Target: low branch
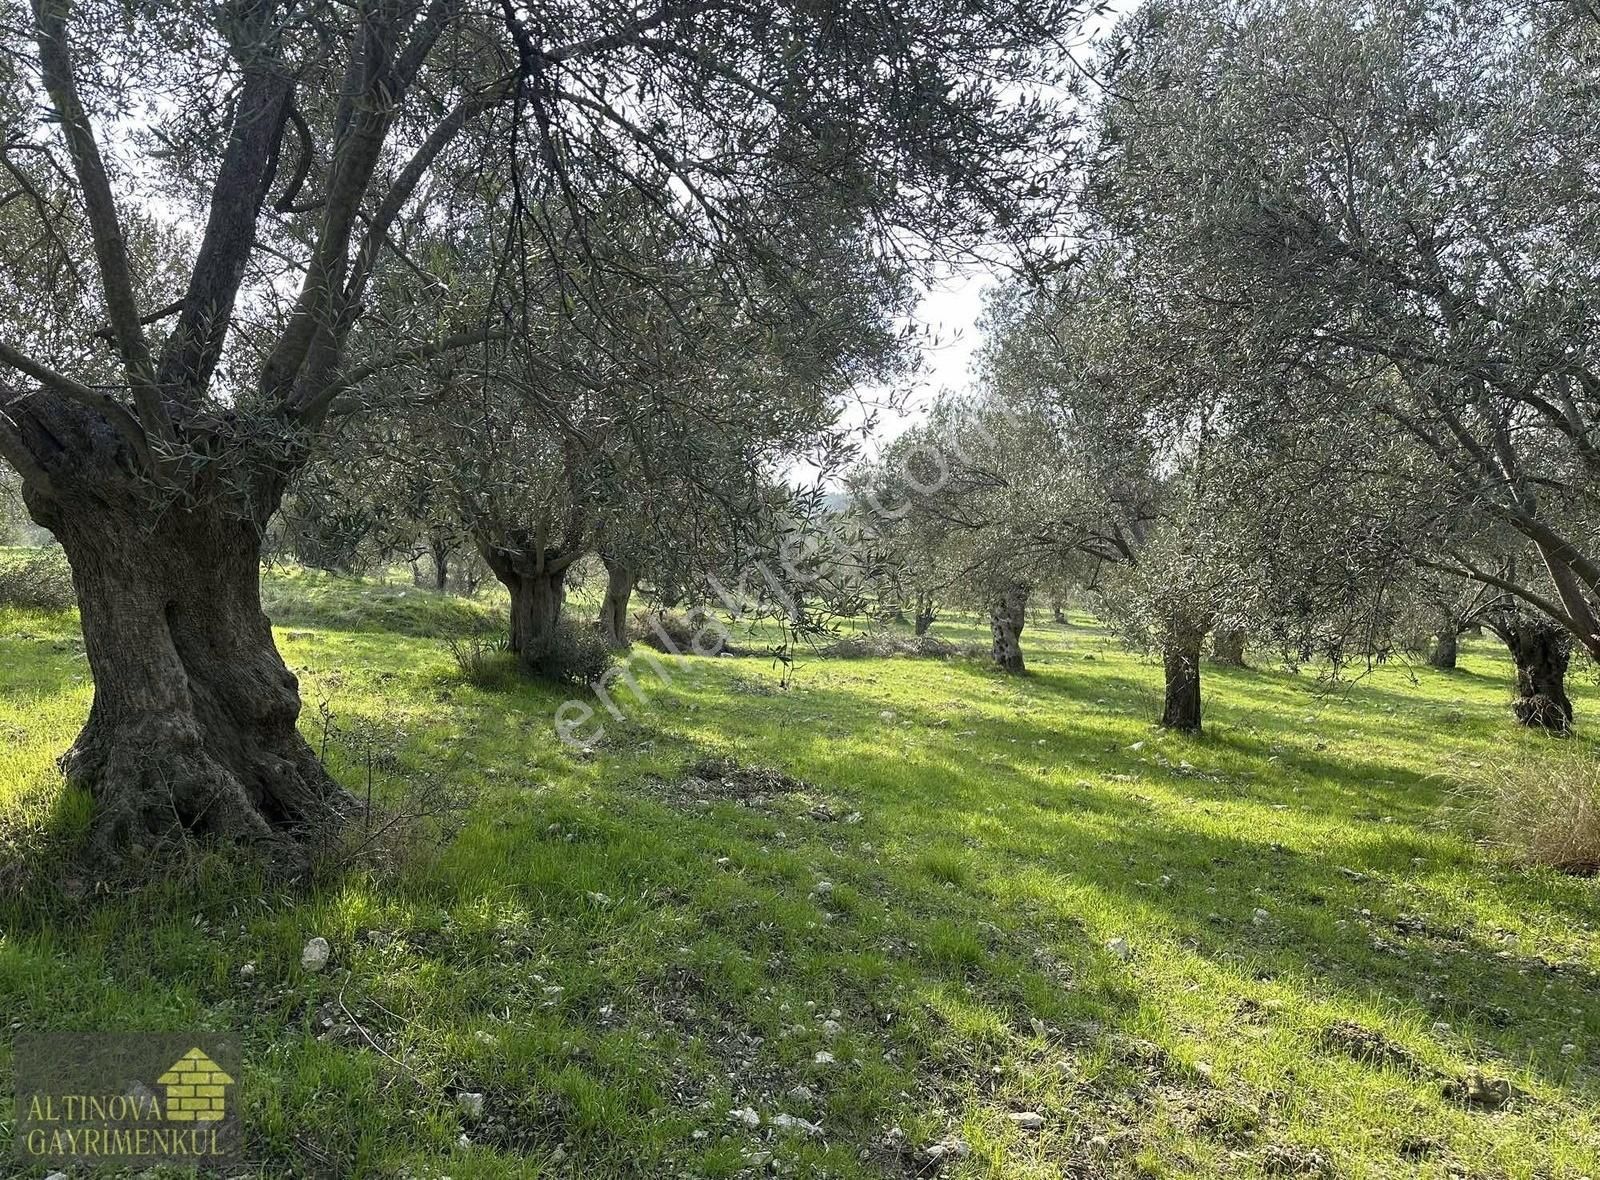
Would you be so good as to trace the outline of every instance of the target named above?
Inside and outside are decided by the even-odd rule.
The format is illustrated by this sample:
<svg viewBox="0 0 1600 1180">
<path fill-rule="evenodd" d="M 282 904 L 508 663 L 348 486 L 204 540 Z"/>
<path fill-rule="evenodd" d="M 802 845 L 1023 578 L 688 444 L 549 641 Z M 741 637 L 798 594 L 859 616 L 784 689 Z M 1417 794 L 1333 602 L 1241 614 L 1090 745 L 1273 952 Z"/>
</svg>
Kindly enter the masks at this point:
<svg viewBox="0 0 1600 1180">
<path fill-rule="evenodd" d="M 155 477 L 158 471 L 148 438 L 140 424 L 127 409 L 106 393 L 53 370 L 0 341 L 0 363 L 36 380 L 41 384 L 99 413 L 127 441 L 150 474 Z"/>
<path fill-rule="evenodd" d="M 1464 560 L 1455 566 L 1420 558 L 1412 558 L 1418 565 L 1494 587 L 1522 600 L 1575 633 L 1577 629 L 1573 621 L 1559 605 L 1519 584 L 1478 569 Z"/>
</svg>

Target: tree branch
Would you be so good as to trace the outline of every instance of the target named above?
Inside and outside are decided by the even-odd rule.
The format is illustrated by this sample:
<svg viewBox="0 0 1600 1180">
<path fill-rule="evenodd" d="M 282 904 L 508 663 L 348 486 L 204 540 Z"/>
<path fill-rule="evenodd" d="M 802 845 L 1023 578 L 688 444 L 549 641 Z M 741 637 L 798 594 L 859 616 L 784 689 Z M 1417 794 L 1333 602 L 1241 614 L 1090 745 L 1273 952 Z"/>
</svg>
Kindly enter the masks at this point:
<svg viewBox="0 0 1600 1180">
<path fill-rule="evenodd" d="M 19 428 L 4 409 L 0 407 L 0 458 L 4 458 L 23 478 L 25 482 L 31 483 L 39 490 L 47 493 L 53 490 L 53 484 L 47 472 L 34 458 L 27 446 Z"/>
<path fill-rule="evenodd" d="M 268 63 L 251 67 L 237 100 L 228 141 L 213 188 L 207 225 L 176 324 L 159 363 L 158 382 L 165 394 L 190 405 L 203 394 L 222 350 L 234 306 L 256 238 L 258 220 L 270 186 L 287 118 L 294 83 Z"/>
<path fill-rule="evenodd" d="M 38 362 L 0 341 L 0 363 L 18 371 L 47 387 L 101 414 L 106 420 L 128 443 L 151 476 L 158 477 L 159 471 L 150 448 L 148 436 L 134 417 L 125 407 L 103 391 L 77 381 Z"/>
<path fill-rule="evenodd" d="M 300 410 L 300 418 L 309 425 L 315 426 L 330 412 L 346 413 L 365 408 L 364 404 L 335 405 L 340 396 L 377 374 L 394 368 L 422 362 L 476 345 L 503 341 L 509 338 L 509 332 L 490 328 L 486 325 L 447 336 L 411 349 L 385 355 L 382 359 L 367 362 L 330 383 Z"/>
<path fill-rule="evenodd" d="M 161 440 L 172 441 L 173 431 L 154 381 L 151 359 L 140 321 L 125 239 L 105 165 L 78 91 L 67 36 L 68 0 L 33 0 L 43 81 L 61 124 L 86 209 L 108 311 L 143 426 Z"/>
</svg>

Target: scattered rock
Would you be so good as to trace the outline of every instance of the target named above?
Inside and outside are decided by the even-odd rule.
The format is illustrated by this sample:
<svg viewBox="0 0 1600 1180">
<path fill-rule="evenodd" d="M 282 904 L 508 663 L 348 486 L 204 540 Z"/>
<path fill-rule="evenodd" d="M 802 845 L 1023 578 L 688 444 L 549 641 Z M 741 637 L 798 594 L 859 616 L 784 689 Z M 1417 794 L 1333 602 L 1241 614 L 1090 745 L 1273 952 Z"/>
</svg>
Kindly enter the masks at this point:
<svg viewBox="0 0 1600 1180">
<path fill-rule="evenodd" d="M 1113 956 L 1121 961 L 1126 962 L 1132 958 L 1132 951 L 1126 938 L 1117 937 L 1109 940 L 1105 943 L 1105 949 Z"/>
<path fill-rule="evenodd" d="M 754 1129 L 759 1128 L 761 1121 L 759 1114 L 751 1107 L 747 1106 L 740 1109 L 729 1112 L 729 1118 L 744 1125 L 749 1128 Z"/>
<path fill-rule="evenodd" d="M 1045 1121 L 1042 1115 L 1033 1111 L 1011 1113 L 1007 1116 L 1010 1121 L 1021 1130 L 1031 1132 L 1039 1131 L 1043 1126 Z"/>
<path fill-rule="evenodd" d="M 932 1160 L 953 1159 L 961 1159 L 970 1154 L 970 1147 L 964 1140 L 957 1136 L 951 1136 L 926 1148 L 926 1153 Z"/>
<path fill-rule="evenodd" d="M 313 973 L 322 971 L 327 965 L 331 956 L 331 947 L 327 940 L 319 936 L 312 938 L 304 944 L 301 957 L 301 966 L 305 971 Z"/>
<path fill-rule="evenodd" d="M 779 1129 L 797 1131 L 813 1136 L 821 1136 L 823 1132 L 820 1124 L 811 1122 L 803 1118 L 786 1113 L 779 1113 L 772 1121 L 774 1126 Z"/>
<path fill-rule="evenodd" d="M 1088 1146 L 1096 1155 L 1106 1156 L 1111 1153 L 1112 1145 L 1108 1137 L 1104 1135 L 1095 1135 L 1088 1142 Z"/>
<path fill-rule="evenodd" d="M 1448 1022 L 1439 1021 L 1432 1024 L 1432 1032 L 1435 1036 L 1442 1037 L 1450 1036 L 1453 1032 L 1452 1026 Z"/>
<path fill-rule="evenodd" d="M 1306 1175 L 1325 1174 L 1328 1169 L 1327 1161 L 1319 1151 L 1285 1145 L 1273 1145 L 1266 1150 L 1262 1162 L 1263 1171 L 1271 1175 Z"/>
<path fill-rule="evenodd" d="M 462 1091 L 457 1093 L 456 1098 L 457 1105 L 463 1115 L 472 1120 L 482 1119 L 485 1105 L 485 1097 L 483 1093 Z"/>
<path fill-rule="evenodd" d="M 803 1084 L 797 1084 L 787 1092 L 790 1099 L 799 1102 L 810 1102 L 814 1100 L 815 1094 L 811 1088 Z"/>
<path fill-rule="evenodd" d="M 1447 1081 L 1441 1090 L 1445 1098 L 1461 1102 L 1470 1107 L 1486 1111 L 1495 1111 L 1504 1108 L 1518 1092 L 1509 1080 L 1485 1077 L 1479 1070 L 1470 1070 L 1464 1079 Z"/>
<path fill-rule="evenodd" d="M 241 980 L 248 981 L 253 979 L 256 971 L 256 966 L 254 962 L 247 962 L 239 968 L 239 976 Z"/>
<path fill-rule="evenodd" d="M 1267 925 L 1271 921 L 1271 916 L 1270 912 L 1262 908 L 1256 908 L 1253 912 L 1252 917 L 1252 921 L 1255 926 L 1259 927 Z"/>
<path fill-rule="evenodd" d="M 835 1063 L 836 1059 L 832 1053 L 825 1050 L 820 1050 L 814 1055 L 813 1060 L 816 1065 L 831 1065 Z"/>
<path fill-rule="evenodd" d="M 843 1028 L 841 1024 L 835 1020 L 830 1019 L 823 1022 L 822 1027 L 822 1031 L 824 1035 L 831 1039 L 837 1037 L 842 1034 Z"/>
</svg>

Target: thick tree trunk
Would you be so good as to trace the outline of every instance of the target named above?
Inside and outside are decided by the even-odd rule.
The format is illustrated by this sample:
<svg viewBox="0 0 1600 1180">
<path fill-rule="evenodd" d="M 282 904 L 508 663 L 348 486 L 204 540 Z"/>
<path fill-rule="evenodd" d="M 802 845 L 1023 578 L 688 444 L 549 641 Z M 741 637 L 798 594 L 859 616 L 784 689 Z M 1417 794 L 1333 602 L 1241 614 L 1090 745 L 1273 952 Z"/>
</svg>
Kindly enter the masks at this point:
<svg viewBox="0 0 1600 1180">
<path fill-rule="evenodd" d="M 1427 663 L 1432 667 L 1442 670 L 1453 670 L 1457 667 L 1458 639 L 1456 632 L 1451 628 L 1446 628 L 1435 636 L 1427 656 Z"/>
<path fill-rule="evenodd" d="M 1517 699 L 1512 703 L 1513 714 L 1521 724 L 1558 733 L 1568 732 L 1573 721 L 1573 706 L 1565 691 L 1564 680 L 1570 658 L 1571 643 L 1568 633 L 1554 623 L 1530 618 L 1518 618 L 1497 628 L 1513 659 L 1516 670 Z"/>
<path fill-rule="evenodd" d="M 916 597 L 914 623 L 914 632 L 917 637 L 922 637 L 927 634 L 935 620 L 935 608 L 932 596 L 924 592 L 919 592 Z"/>
<path fill-rule="evenodd" d="M 446 592 L 448 585 L 449 557 L 451 547 L 446 539 L 436 535 L 430 542 L 430 551 L 433 563 L 434 587 L 440 593 Z"/>
<path fill-rule="evenodd" d="M 992 657 L 995 663 L 1010 674 L 1021 675 L 1026 671 L 1019 637 L 1024 629 L 1026 607 L 1029 590 L 1023 583 L 1011 583 L 991 604 Z"/>
<path fill-rule="evenodd" d="M 353 799 L 332 780 L 295 726 L 300 707 L 297 681 L 278 655 L 259 597 L 260 526 L 270 512 L 257 506 L 247 518 L 229 515 L 215 499 L 192 509 L 176 504 L 130 506 L 128 498 L 61 501 L 37 493 L 29 496 L 30 512 L 60 539 L 72 568 L 84 639 L 95 688 L 89 719 L 60 764 L 68 780 L 87 789 L 96 803 L 90 836 L 94 849 L 112 858 L 131 848 L 151 849 L 189 835 L 232 840 L 266 840 L 288 851 L 321 835 L 355 810 Z"/>
<path fill-rule="evenodd" d="M 1199 732 L 1202 727 L 1202 711 L 1200 669 L 1202 648 L 1207 628 L 1181 616 L 1169 621 L 1163 653 L 1164 685 L 1164 705 L 1160 723 L 1163 727 L 1186 732 Z"/>
<path fill-rule="evenodd" d="M 506 574 L 495 572 L 510 593 L 510 649 L 517 653 L 524 668 L 537 674 L 543 674 L 543 662 L 555 633 L 564 602 L 565 589 L 564 584 L 565 570 L 556 573 Z"/>
<path fill-rule="evenodd" d="M 1065 624 L 1069 621 L 1065 615 L 1063 601 L 1059 598 L 1052 598 L 1051 602 L 1052 616 L 1053 622 L 1057 624 Z"/>
<path fill-rule="evenodd" d="M 601 607 L 599 620 L 602 631 L 613 647 L 624 648 L 629 647 L 628 624 L 628 612 L 635 581 L 634 572 L 623 562 L 603 559 L 607 573 L 607 586 Z"/>
<path fill-rule="evenodd" d="M 1219 630 L 1214 634 L 1212 643 L 1213 661 L 1219 665 L 1241 667 L 1245 666 L 1245 653 L 1246 637 L 1243 629 L 1233 628 Z"/>
</svg>

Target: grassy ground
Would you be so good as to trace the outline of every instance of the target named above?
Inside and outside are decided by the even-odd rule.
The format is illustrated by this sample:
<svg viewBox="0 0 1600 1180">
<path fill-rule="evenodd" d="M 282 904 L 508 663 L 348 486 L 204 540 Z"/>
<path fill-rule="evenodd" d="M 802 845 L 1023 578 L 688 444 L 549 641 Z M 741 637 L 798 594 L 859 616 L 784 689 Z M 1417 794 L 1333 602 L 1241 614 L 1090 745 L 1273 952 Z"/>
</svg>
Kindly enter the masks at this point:
<svg viewBox="0 0 1600 1180">
<path fill-rule="evenodd" d="M 1600 894 L 1595 883 L 1520 868 L 1475 842 L 1461 784 L 1512 747 L 1553 748 L 1507 724 L 1507 668 L 1484 642 L 1468 643 L 1459 673 L 1386 668 L 1331 695 L 1312 678 L 1269 670 L 1206 670 L 1207 735 L 1193 740 L 1154 731 L 1158 674 L 1085 620 L 1026 631 L 1031 676 L 1012 682 L 969 660 L 808 661 L 786 691 L 765 659 L 671 660 L 669 686 L 638 663 L 642 703 L 618 690 L 627 719 L 575 750 L 552 736 L 559 690 L 466 687 L 433 634 L 473 609 L 395 584 L 383 589 L 299 574 L 267 581 L 285 657 L 301 674 L 308 734 L 320 742 L 318 705 L 399 758 L 396 778 L 445 778 L 477 793 L 468 822 L 443 850 L 330 880 L 310 895 L 251 889 L 229 873 L 116 898 L 0 899 L 0 1029 L 231 1028 L 244 1037 L 248 1148 L 260 1175 L 677 1177 L 790 1176 L 1123 1177 L 1254 1175 L 1600 1178 Z M 51 765 L 85 715 L 91 691 L 73 618 L 0 611 L 0 810 L 21 847 L 82 824 L 83 802 L 62 793 Z M 1479 1110 L 1442 1092 L 1475 1069 L 1519 1091 L 1503 1110 Z M 302 973 L 298 953 L 313 934 L 334 946 L 328 973 Z M 351 785 L 364 789 L 365 761 L 345 738 L 329 754 Z M 1581 719 L 1600 727 L 1600 694 L 1585 682 L 1575 694 Z M 723 756 L 782 775 L 732 775 L 699 761 Z M 969 1150 L 933 1161 L 925 1149 L 955 1135 Z M 481 1120 L 460 1111 L 461 1091 L 485 1094 Z M 9 1034 L 0 1033 L 0 1087 L 9 1073 Z M 1007 1116 L 1040 1114 L 1033 1131 Z"/>
</svg>

